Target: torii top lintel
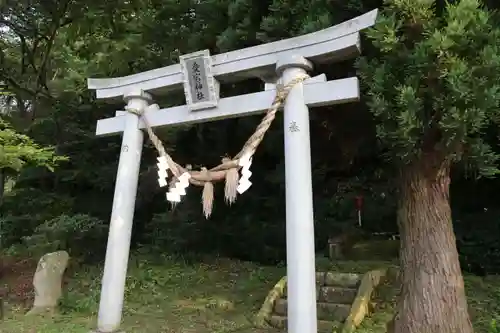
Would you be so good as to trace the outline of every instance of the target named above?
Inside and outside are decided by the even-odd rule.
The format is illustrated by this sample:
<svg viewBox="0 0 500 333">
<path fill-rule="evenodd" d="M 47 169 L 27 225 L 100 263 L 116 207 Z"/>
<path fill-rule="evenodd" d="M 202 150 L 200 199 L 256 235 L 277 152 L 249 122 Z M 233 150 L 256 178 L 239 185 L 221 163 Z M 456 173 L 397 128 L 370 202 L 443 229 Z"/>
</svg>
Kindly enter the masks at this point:
<svg viewBox="0 0 500 333">
<path fill-rule="evenodd" d="M 212 56 L 213 74 L 218 81 L 222 82 L 237 81 L 254 77 L 265 78 L 274 76 L 276 63 L 280 57 L 295 54 L 303 56 L 316 63 L 321 63 L 337 61 L 357 56 L 360 52 L 360 40 L 359 31 L 374 25 L 378 11 L 376 9 L 362 15 L 332 27 L 304 35 Z M 177 64 L 123 77 L 98 79 L 94 78 L 88 78 L 88 88 L 96 91 L 96 97 L 101 99 L 121 97 L 130 91 L 140 89 L 158 95 L 169 91 L 182 89 L 183 79 L 180 64 Z"/>
</svg>

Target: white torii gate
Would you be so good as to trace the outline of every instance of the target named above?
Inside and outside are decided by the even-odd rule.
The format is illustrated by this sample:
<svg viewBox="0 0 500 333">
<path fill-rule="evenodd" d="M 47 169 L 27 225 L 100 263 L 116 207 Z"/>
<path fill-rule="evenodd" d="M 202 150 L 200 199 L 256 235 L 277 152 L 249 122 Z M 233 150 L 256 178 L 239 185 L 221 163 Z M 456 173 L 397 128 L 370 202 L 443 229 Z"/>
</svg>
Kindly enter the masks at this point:
<svg viewBox="0 0 500 333">
<path fill-rule="evenodd" d="M 360 54 L 360 31 L 373 25 L 377 16 L 377 9 L 325 30 L 297 37 L 217 55 L 210 57 L 207 50 L 180 57 L 182 63 L 119 78 L 99 79 L 88 79 L 88 88 L 96 91 L 96 96 L 101 99 L 124 98 L 128 108 L 135 109 L 143 112 L 151 127 L 198 123 L 261 113 L 269 108 L 275 96 L 277 83 L 286 84 L 311 70 L 313 63 L 328 63 L 354 57 Z M 286 195 L 286 226 L 288 297 L 288 333 L 317 333 L 314 232 L 308 107 L 313 107 L 357 101 L 360 96 L 357 77 L 329 81 L 324 74 L 297 84 L 290 92 L 284 106 Z M 120 328 L 135 203 L 145 124 L 137 114 L 117 110 L 115 117 L 98 120 L 96 136 L 104 136 L 122 133 L 122 147 L 119 160 L 102 284 L 97 333 L 119 332 Z M 239 81 L 256 76 L 266 82 L 265 91 L 244 95 L 219 99 L 218 83 Z M 188 105 L 161 109 L 151 104 L 153 97 L 184 88 Z M 192 83 L 193 74 L 187 65 L 200 60 L 202 68 L 198 93 Z"/>
</svg>

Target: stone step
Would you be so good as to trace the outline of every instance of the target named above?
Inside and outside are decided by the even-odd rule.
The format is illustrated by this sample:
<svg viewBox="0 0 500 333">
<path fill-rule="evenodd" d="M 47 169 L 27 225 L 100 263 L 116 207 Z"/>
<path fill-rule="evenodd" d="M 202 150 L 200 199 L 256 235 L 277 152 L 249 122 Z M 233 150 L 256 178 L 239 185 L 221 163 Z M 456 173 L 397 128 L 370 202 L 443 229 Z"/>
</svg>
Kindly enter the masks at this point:
<svg viewBox="0 0 500 333">
<path fill-rule="evenodd" d="M 340 322 L 344 322 L 348 316 L 350 312 L 351 305 L 344 304 L 340 304 L 317 302 L 317 315 L 318 319 L 323 320 L 331 320 Z M 287 299 L 278 299 L 275 304 L 274 310 L 274 314 L 281 316 L 286 317 L 287 313 Z"/>
<path fill-rule="evenodd" d="M 355 298 L 357 293 L 356 289 L 349 288 L 335 287 L 325 286 L 327 287 L 321 287 L 318 294 L 317 298 L 318 302 L 332 303 L 343 304 L 347 304 L 351 306 Z"/>
<path fill-rule="evenodd" d="M 360 274 L 349 273 L 325 272 L 316 272 L 316 286 L 330 286 L 335 287 L 354 288 L 358 288 L 361 278 Z"/>
<path fill-rule="evenodd" d="M 323 274 L 323 283 L 319 283 L 320 285 L 336 287 L 353 288 L 357 288 L 361 280 L 361 276 L 359 274 L 349 273 L 345 273 L 327 272 Z"/>
<path fill-rule="evenodd" d="M 316 297 L 319 302 L 331 303 L 344 304 L 352 304 L 357 293 L 357 290 L 353 288 L 336 287 L 326 286 L 318 286 L 316 290 Z M 287 297 L 287 290 L 285 287 L 284 293 L 282 297 L 286 299 Z"/>
<path fill-rule="evenodd" d="M 327 321 L 323 320 L 318 320 L 317 324 L 318 328 L 318 333 L 331 333 L 335 331 L 339 330 L 342 328 L 342 324 L 338 322 Z M 286 331 L 287 325 L 287 318 L 282 316 L 274 315 L 270 317 L 269 322 L 270 325 L 278 329 L 285 329 Z"/>
</svg>

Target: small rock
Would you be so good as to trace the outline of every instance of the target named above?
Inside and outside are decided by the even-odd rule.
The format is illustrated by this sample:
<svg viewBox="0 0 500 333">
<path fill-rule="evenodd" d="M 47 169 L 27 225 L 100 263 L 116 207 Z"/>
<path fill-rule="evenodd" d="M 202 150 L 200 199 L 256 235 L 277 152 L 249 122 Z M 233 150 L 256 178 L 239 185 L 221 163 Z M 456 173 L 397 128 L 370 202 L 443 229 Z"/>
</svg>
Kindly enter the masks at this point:
<svg viewBox="0 0 500 333">
<path fill-rule="evenodd" d="M 33 315 L 45 313 L 49 313 L 53 314 L 56 310 L 59 299 L 62 294 L 62 278 L 68 264 L 69 256 L 66 251 L 59 251 L 46 254 L 40 259 L 34 276 L 33 283 L 35 291 L 35 298 L 33 308 L 26 315 Z"/>
</svg>

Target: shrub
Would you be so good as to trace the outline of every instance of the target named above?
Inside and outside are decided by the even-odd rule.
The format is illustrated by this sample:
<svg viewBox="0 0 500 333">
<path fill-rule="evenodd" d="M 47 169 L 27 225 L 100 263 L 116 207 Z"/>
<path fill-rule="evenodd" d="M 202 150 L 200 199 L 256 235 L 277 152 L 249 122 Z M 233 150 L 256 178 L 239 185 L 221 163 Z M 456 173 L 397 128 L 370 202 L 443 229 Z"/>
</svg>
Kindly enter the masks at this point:
<svg viewBox="0 0 500 333">
<path fill-rule="evenodd" d="M 28 250 L 33 253 L 39 254 L 52 251 L 65 250 L 73 257 L 79 257 L 83 259 L 89 259 L 97 253 L 102 253 L 106 245 L 107 226 L 99 219 L 85 214 L 69 215 L 64 214 L 46 221 L 37 227 L 32 235 L 23 238 L 24 242 L 28 246 Z"/>
</svg>

